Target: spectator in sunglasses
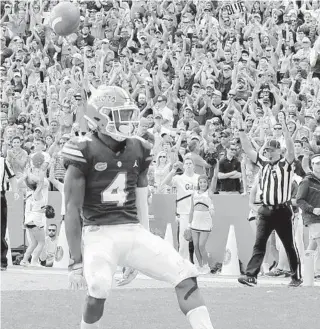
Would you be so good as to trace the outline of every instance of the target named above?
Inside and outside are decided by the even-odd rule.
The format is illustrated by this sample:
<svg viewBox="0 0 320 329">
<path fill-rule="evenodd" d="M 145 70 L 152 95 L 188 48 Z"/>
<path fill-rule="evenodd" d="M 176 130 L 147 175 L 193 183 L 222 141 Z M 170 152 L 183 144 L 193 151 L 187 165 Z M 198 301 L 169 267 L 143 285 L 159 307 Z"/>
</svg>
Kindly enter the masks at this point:
<svg viewBox="0 0 320 329">
<path fill-rule="evenodd" d="M 57 226 L 56 224 L 50 224 L 48 227 L 48 234 L 45 238 L 45 242 L 44 247 L 40 256 L 40 261 L 42 266 L 48 267 L 52 267 L 54 262 L 58 243 Z"/>
</svg>

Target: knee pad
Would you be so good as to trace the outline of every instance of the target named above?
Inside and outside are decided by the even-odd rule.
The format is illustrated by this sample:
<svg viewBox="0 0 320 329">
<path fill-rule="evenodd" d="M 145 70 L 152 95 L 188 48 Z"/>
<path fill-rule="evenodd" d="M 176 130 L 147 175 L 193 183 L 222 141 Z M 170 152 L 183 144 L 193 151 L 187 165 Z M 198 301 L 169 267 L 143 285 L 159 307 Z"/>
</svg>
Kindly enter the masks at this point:
<svg viewBox="0 0 320 329">
<path fill-rule="evenodd" d="M 112 279 L 110 283 L 110 278 L 106 276 L 95 276 L 95 277 L 88 280 L 87 279 L 88 292 L 89 296 L 99 299 L 107 299 L 110 295 L 111 290 L 112 286 Z"/>
</svg>

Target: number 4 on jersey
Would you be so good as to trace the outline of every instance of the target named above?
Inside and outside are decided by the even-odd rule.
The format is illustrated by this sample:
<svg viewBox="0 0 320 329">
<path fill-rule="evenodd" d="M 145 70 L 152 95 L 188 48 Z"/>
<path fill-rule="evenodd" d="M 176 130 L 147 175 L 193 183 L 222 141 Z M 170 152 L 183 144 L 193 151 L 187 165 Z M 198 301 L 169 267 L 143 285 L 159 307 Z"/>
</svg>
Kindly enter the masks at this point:
<svg viewBox="0 0 320 329">
<path fill-rule="evenodd" d="M 109 186 L 104 189 L 101 193 L 102 204 L 103 203 L 110 203 L 115 204 L 118 206 L 123 206 L 124 204 L 127 200 L 127 194 L 129 194 L 125 191 L 127 184 L 127 175 L 125 172 L 121 172 L 117 174 L 117 175 L 109 185 Z"/>
</svg>

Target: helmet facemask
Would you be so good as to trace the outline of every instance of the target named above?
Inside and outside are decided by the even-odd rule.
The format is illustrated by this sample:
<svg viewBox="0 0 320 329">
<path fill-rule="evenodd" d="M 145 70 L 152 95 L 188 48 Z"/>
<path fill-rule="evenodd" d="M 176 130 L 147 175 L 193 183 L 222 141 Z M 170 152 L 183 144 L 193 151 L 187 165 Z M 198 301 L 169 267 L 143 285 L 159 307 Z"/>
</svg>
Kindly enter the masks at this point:
<svg viewBox="0 0 320 329">
<path fill-rule="evenodd" d="M 114 139 L 118 141 L 122 141 L 126 139 L 135 135 L 137 131 L 139 124 L 139 111 L 137 107 L 132 106 L 112 108 L 102 107 L 99 112 L 100 114 L 105 120 L 103 120 L 101 125 L 98 124 L 101 133 L 106 134 L 110 136 Z"/>
</svg>

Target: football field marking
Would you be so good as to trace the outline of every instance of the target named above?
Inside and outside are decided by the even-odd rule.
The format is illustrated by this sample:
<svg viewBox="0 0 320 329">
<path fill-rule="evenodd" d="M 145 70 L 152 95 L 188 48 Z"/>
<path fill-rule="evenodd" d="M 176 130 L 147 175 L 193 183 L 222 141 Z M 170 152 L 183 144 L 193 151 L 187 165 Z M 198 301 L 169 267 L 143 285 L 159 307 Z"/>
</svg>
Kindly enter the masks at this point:
<svg viewBox="0 0 320 329">
<path fill-rule="evenodd" d="M 19 266 L 9 267 L 6 272 L 1 272 L 1 290 L 4 291 L 27 290 L 63 290 L 68 288 L 67 270 L 40 268 L 24 268 Z M 202 276 L 198 277 L 199 287 L 226 288 L 242 288 L 244 287 L 237 282 L 237 277 L 229 277 L 209 274 L 210 275 Z M 136 279 L 132 281 L 129 285 L 122 287 L 117 287 L 114 285 L 114 289 L 138 289 L 167 288 L 172 288 L 170 284 L 152 279 L 144 275 L 139 274 Z M 291 278 L 274 278 L 258 277 L 258 287 L 263 287 L 286 286 L 289 282 Z M 121 278 L 121 273 L 117 272 L 115 278 Z M 315 287 L 320 288 L 320 282 L 315 282 Z"/>
</svg>

